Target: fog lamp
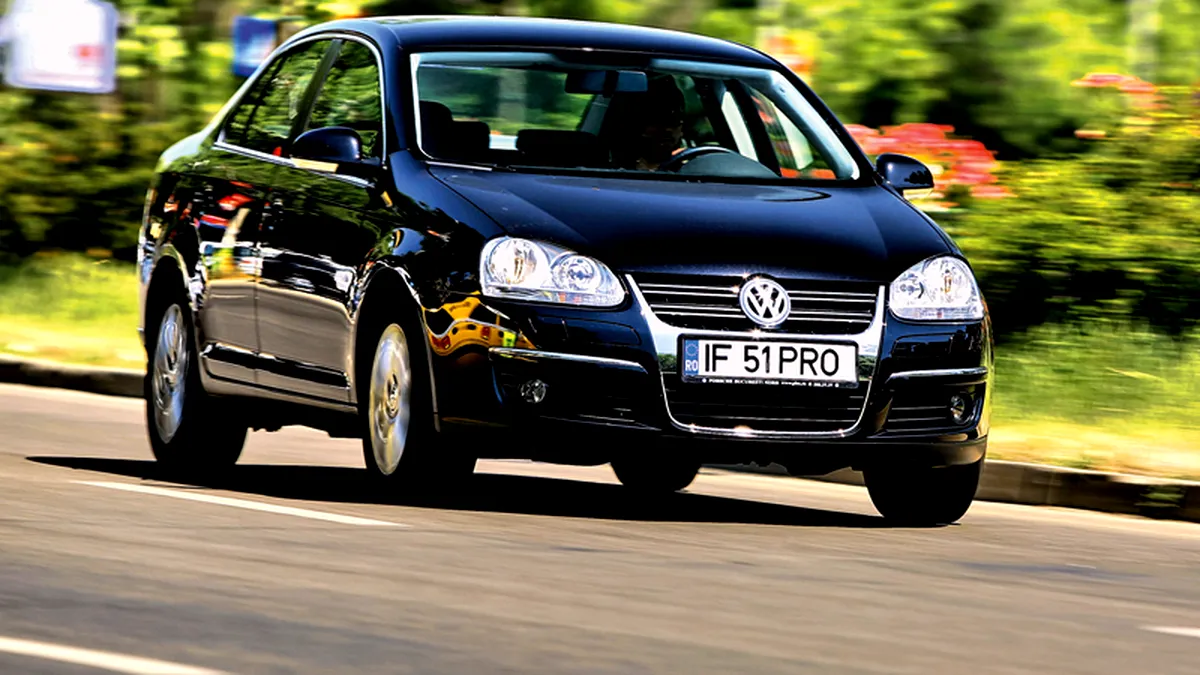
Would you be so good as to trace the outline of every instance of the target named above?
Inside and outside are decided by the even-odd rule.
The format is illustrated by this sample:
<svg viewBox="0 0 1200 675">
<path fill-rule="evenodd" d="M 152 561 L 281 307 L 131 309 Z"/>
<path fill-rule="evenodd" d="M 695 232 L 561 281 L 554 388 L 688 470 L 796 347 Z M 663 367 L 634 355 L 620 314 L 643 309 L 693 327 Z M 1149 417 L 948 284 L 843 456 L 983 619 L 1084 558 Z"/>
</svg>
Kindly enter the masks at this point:
<svg viewBox="0 0 1200 675">
<path fill-rule="evenodd" d="M 548 385 L 539 379 L 532 379 L 521 384 L 519 388 L 519 393 L 521 397 L 526 403 L 533 404 L 540 404 L 545 398 L 547 393 Z"/>
<path fill-rule="evenodd" d="M 965 394 L 956 394 L 950 397 L 949 408 L 952 419 L 957 424 L 963 424 L 969 419 L 971 410 L 970 399 L 969 395 Z"/>
</svg>

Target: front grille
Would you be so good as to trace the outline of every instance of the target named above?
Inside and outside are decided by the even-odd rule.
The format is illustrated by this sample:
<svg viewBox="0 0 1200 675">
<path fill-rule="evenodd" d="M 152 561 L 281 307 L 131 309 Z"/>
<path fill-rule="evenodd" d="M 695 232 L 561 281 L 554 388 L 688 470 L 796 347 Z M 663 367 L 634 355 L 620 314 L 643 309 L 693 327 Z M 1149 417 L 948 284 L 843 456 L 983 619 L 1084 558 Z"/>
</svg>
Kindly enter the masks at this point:
<svg viewBox="0 0 1200 675">
<path fill-rule="evenodd" d="M 734 430 L 740 427 L 757 431 L 818 433 L 840 431 L 852 428 L 859 418 L 865 403 L 866 384 L 853 388 L 822 388 L 782 385 L 693 383 L 683 382 L 676 374 L 663 374 L 668 407 L 675 420 L 683 424 Z"/>
<path fill-rule="evenodd" d="M 744 277 L 652 274 L 642 274 L 634 280 L 653 312 L 665 323 L 679 328 L 726 331 L 745 331 L 758 328 L 742 311 L 738 296 Z M 869 283 L 802 280 L 777 280 L 788 292 L 791 303 L 789 318 L 778 330 L 790 333 L 830 335 L 835 334 L 853 335 L 862 332 L 872 323 L 879 287 Z"/>
</svg>

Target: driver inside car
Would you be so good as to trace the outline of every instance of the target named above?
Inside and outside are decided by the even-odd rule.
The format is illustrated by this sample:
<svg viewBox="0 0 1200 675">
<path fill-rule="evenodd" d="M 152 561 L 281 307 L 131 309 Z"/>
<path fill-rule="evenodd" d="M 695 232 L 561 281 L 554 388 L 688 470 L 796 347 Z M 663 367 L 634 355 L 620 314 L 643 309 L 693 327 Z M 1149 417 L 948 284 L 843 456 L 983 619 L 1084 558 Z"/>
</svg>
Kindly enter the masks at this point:
<svg viewBox="0 0 1200 675">
<path fill-rule="evenodd" d="M 646 92 L 629 95 L 624 102 L 630 122 L 628 128 L 626 161 L 621 163 L 627 168 L 642 171 L 656 171 L 666 161 L 686 148 L 683 140 L 684 96 L 671 76 L 651 79 Z"/>
</svg>

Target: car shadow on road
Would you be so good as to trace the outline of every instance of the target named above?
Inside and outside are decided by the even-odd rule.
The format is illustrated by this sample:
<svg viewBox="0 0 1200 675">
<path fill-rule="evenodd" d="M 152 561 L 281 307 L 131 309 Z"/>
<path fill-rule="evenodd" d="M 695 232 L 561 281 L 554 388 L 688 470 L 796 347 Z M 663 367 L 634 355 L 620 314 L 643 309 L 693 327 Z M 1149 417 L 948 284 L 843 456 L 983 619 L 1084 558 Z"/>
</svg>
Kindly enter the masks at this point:
<svg viewBox="0 0 1200 675">
<path fill-rule="evenodd" d="M 479 472 L 453 492 L 407 495 L 376 482 L 364 469 L 292 465 L 237 465 L 220 477 L 186 478 L 166 470 L 153 461 L 53 456 L 34 456 L 27 459 L 42 464 L 121 476 L 286 499 L 310 501 L 392 505 L 451 510 L 638 521 L 730 523 L 822 527 L 863 528 L 889 527 L 888 523 L 880 517 L 697 494 L 681 493 L 650 499 L 636 497 L 618 485 L 550 478 Z"/>
</svg>

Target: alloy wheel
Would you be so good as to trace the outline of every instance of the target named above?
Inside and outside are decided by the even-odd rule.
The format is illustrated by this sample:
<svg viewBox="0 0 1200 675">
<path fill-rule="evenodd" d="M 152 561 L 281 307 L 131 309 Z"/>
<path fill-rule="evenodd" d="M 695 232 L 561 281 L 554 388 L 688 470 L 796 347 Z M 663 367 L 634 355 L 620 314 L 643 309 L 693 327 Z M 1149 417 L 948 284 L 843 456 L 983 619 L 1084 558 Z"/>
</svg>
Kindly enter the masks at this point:
<svg viewBox="0 0 1200 675">
<path fill-rule="evenodd" d="M 156 428 L 160 438 L 165 442 L 171 442 L 182 422 L 189 362 L 186 328 L 182 310 L 178 304 L 172 304 L 164 313 L 159 325 L 153 363 L 152 379 L 154 416 Z"/>
<path fill-rule="evenodd" d="M 412 371 L 406 336 L 399 326 L 392 324 L 383 332 L 378 343 L 373 362 L 369 390 L 368 410 L 370 418 L 371 443 L 376 466 L 383 475 L 391 475 L 397 470 L 408 440 L 412 405 Z"/>
</svg>

